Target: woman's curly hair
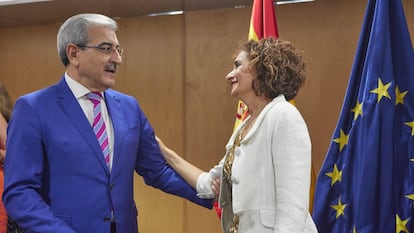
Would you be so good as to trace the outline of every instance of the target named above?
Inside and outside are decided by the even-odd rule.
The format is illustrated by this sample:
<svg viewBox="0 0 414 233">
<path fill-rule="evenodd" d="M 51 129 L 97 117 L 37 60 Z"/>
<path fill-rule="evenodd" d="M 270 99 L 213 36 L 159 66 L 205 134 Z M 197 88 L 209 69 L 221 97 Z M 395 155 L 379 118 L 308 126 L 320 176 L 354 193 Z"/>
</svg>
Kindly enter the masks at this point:
<svg viewBox="0 0 414 233">
<path fill-rule="evenodd" d="M 271 99 L 272 99 L 283 93 L 287 100 L 293 99 L 297 94 L 299 90 L 303 85 L 305 80 L 305 65 L 301 55 L 299 53 L 290 42 L 280 39 L 269 38 L 258 41 L 249 40 L 241 46 L 239 51 L 243 51 L 247 52 L 247 57 L 250 62 L 250 67 L 255 73 L 257 77 L 253 83 L 253 89 L 258 96 L 263 95 Z"/>
</svg>

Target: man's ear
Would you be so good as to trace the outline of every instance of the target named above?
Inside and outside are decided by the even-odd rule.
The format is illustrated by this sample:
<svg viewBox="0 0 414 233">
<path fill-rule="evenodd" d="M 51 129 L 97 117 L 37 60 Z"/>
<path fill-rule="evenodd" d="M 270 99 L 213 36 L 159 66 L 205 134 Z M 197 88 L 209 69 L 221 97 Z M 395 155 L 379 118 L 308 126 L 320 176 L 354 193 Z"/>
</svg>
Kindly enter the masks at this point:
<svg viewBox="0 0 414 233">
<path fill-rule="evenodd" d="M 69 43 L 66 48 L 66 52 L 68 59 L 71 64 L 76 65 L 78 64 L 78 57 L 80 48 L 74 44 L 73 43 Z"/>
</svg>

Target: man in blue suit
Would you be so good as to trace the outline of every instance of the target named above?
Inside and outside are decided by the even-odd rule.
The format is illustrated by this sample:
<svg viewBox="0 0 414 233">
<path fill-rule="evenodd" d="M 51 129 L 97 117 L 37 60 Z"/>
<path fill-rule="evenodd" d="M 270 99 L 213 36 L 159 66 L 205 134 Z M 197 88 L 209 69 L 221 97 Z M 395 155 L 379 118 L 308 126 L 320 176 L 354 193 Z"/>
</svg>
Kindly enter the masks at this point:
<svg viewBox="0 0 414 233">
<path fill-rule="evenodd" d="M 44 89 L 22 96 L 16 101 L 8 132 L 5 168 L 5 187 L 3 198 L 8 214 L 29 233 L 137 233 L 137 211 L 133 195 L 133 180 L 134 170 L 143 177 L 147 184 L 169 193 L 183 197 L 208 208 L 212 207 L 212 200 L 204 200 L 197 198 L 196 191 L 192 188 L 172 169 L 166 164 L 155 139 L 153 130 L 137 102 L 134 98 L 111 89 L 115 82 L 115 74 L 122 61 L 122 51 L 116 35 L 117 26 L 116 22 L 105 16 L 97 14 L 80 14 L 70 18 L 61 26 L 57 36 L 58 52 L 66 70 L 60 82 Z M 105 136 L 103 143 L 93 128 L 98 118 L 105 127 L 101 128 Z M 103 97 L 98 102 L 101 110 L 97 112 L 95 105 L 86 95 L 92 92 Z M 104 147 L 108 153 L 108 158 L 104 156 Z"/>
</svg>

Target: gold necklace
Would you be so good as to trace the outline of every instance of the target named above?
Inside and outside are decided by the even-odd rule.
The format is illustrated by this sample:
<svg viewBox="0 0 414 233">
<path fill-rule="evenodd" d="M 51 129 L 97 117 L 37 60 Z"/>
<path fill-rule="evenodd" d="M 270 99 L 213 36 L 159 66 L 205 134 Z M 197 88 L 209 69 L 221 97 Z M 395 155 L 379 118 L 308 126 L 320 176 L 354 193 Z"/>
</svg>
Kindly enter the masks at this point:
<svg viewBox="0 0 414 233">
<path fill-rule="evenodd" d="M 235 139 L 232 147 L 230 150 L 228 155 L 225 160 L 223 169 L 224 177 L 225 181 L 229 183 L 231 185 L 232 182 L 231 177 L 232 176 L 231 171 L 234 159 L 234 155 L 236 147 L 239 147 L 242 139 L 243 139 L 243 134 L 246 128 L 247 122 L 242 126 L 242 127 L 238 133 L 238 134 Z M 233 217 L 231 226 L 229 230 L 230 233 L 238 233 L 239 220 L 239 216 L 233 213 Z"/>
<path fill-rule="evenodd" d="M 223 171 L 224 171 L 224 176 L 231 184 L 231 172 L 234 159 L 235 149 L 240 146 L 240 143 L 242 139 L 244 130 L 245 130 L 246 124 L 244 124 L 238 133 L 233 143 L 233 145 L 229 152 L 229 153 L 225 159 Z"/>
<path fill-rule="evenodd" d="M 241 128 L 235 140 L 234 144 L 238 147 L 239 147 L 241 142 L 243 138 L 243 134 L 245 133 L 246 128 L 246 124 L 244 124 Z"/>
</svg>

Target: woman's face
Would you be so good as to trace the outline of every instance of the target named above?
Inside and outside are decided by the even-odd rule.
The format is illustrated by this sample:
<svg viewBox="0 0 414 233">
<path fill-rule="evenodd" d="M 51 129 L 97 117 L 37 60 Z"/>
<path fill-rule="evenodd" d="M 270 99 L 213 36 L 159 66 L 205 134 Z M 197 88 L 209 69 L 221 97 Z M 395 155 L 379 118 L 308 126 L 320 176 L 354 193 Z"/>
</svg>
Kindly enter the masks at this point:
<svg viewBox="0 0 414 233">
<path fill-rule="evenodd" d="M 233 70 L 228 73 L 225 78 L 227 82 L 231 85 L 231 96 L 232 96 L 241 100 L 244 100 L 247 96 L 252 94 L 255 95 L 254 91 L 252 88 L 252 82 L 256 77 L 253 71 L 249 66 L 249 61 L 247 57 L 247 52 L 241 51 L 237 56 L 234 62 Z"/>
</svg>

